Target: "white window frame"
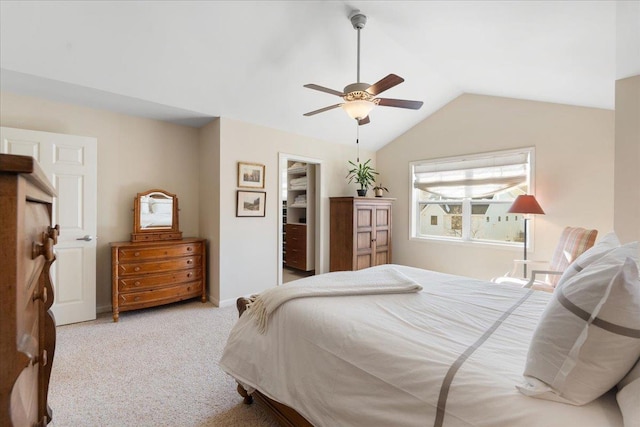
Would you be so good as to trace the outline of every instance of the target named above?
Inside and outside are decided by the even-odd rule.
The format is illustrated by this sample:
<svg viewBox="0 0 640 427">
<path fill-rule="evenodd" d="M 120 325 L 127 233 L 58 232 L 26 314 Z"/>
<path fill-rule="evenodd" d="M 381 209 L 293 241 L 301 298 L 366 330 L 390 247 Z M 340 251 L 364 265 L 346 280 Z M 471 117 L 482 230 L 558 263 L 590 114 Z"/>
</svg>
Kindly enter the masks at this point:
<svg viewBox="0 0 640 427">
<path fill-rule="evenodd" d="M 506 247 L 522 247 L 522 242 L 510 242 L 476 239 L 471 238 L 472 218 L 471 199 L 467 198 L 461 199 L 462 209 L 462 237 L 446 236 L 432 236 L 420 235 L 418 231 L 420 208 L 417 195 L 419 190 L 414 187 L 414 167 L 428 163 L 434 163 L 448 161 L 455 161 L 483 159 L 504 155 L 523 153 L 528 153 L 529 159 L 528 194 L 535 194 L 535 147 L 524 147 L 522 148 L 496 151 L 457 156 L 451 156 L 438 158 L 418 160 L 409 162 L 409 192 L 410 196 L 409 219 L 409 232 L 410 240 L 426 242 L 431 241 L 438 241 L 477 245 L 492 245 Z M 529 248 L 533 250 L 534 219 L 530 218 L 528 226 L 529 230 L 527 238 Z"/>
</svg>

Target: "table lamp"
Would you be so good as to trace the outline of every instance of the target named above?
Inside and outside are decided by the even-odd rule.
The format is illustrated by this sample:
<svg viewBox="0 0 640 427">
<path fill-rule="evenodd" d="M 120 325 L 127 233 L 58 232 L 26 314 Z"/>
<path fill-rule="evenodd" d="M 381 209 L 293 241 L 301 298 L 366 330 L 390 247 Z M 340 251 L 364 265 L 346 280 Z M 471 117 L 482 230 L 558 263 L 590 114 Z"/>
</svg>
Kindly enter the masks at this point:
<svg viewBox="0 0 640 427">
<path fill-rule="evenodd" d="M 528 215 L 535 214 L 545 214 L 533 195 L 520 195 L 515 200 L 507 212 L 510 213 L 519 213 L 523 214 L 524 226 L 524 259 L 525 261 L 523 269 L 525 279 L 527 276 L 527 267 L 526 263 L 527 257 L 527 222 L 529 219 Z"/>
</svg>

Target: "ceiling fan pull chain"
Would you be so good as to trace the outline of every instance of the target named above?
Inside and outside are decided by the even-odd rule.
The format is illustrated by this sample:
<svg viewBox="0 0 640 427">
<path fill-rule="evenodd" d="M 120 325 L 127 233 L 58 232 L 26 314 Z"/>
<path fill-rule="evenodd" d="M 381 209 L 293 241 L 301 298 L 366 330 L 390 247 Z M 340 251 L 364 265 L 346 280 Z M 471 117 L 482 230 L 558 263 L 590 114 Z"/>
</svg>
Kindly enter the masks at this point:
<svg viewBox="0 0 640 427">
<path fill-rule="evenodd" d="M 356 143 L 357 147 L 357 163 L 361 162 L 359 160 L 359 125 L 356 125 L 357 133 Z"/>
</svg>

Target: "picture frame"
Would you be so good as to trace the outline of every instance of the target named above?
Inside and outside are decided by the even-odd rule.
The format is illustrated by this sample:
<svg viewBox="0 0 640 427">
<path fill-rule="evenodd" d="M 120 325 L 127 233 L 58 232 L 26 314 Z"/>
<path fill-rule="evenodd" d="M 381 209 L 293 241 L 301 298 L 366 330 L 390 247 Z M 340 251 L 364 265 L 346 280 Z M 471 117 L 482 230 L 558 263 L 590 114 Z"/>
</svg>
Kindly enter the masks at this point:
<svg viewBox="0 0 640 427">
<path fill-rule="evenodd" d="M 253 191 L 237 190 L 237 202 L 236 217 L 265 217 L 266 195 L 266 191 Z"/>
<path fill-rule="evenodd" d="M 265 184 L 265 165 L 261 164 L 244 162 L 238 162 L 238 187 L 245 188 L 264 188 Z"/>
</svg>

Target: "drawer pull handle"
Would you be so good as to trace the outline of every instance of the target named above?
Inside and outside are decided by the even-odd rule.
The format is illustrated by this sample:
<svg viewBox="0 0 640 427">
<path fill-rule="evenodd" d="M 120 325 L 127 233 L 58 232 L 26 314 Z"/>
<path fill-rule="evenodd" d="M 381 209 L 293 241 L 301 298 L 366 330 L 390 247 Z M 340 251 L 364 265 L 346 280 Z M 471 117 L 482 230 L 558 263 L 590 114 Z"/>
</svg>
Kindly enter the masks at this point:
<svg viewBox="0 0 640 427">
<path fill-rule="evenodd" d="M 47 289 L 48 288 L 44 287 L 41 292 L 39 291 L 34 292 L 32 298 L 33 301 L 42 300 L 43 304 L 47 302 Z"/>
<path fill-rule="evenodd" d="M 53 241 L 54 245 L 56 245 L 58 240 L 59 233 L 60 227 L 57 223 L 54 227 L 48 227 L 47 233 L 49 237 L 54 240 Z"/>
<path fill-rule="evenodd" d="M 32 365 L 34 365 L 40 363 L 43 367 L 47 365 L 48 361 L 48 357 L 47 352 L 46 350 L 43 350 L 41 355 L 29 355 L 29 358 Z"/>
<path fill-rule="evenodd" d="M 39 243 L 35 242 L 32 243 L 32 259 L 37 259 L 40 255 L 44 256 L 46 261 L 53 261 L 54 257 L 53 249 L 54 243 L 53 239 L 49 237 L 46 233 L 42 233 L 42 239 L 43 243 Z"/>
</svg>

